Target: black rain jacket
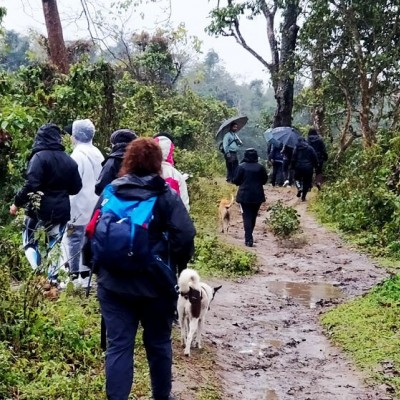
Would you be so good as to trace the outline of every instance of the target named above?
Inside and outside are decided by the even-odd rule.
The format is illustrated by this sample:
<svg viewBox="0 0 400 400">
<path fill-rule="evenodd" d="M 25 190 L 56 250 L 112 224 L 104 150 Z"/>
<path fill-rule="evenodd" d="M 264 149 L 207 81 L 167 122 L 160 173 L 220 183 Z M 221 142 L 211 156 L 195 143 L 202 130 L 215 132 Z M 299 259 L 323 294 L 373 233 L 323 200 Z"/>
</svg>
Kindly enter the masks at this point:
<svg viewBox="0 0 400 400">
<path fill-rule="evenodd" d="M 238 192 L 235 200 L 239 203 L 261 203 L 265 201 L 265 197 L 263 185 L 267 184 L 268 176 L 265 167 L 258 163 L 258 155 L 256 150 L 246 150 L 244 158 L 242 162 L 237 168 L 233 183 L 239 186 Z"/>
<path fill-rule="evenodd" d="M 325 144 L 322 139 L 319 135 L 309 135 L 308 138 L 308 144 L 314 149 L 318 159 L 318 163 L 321 165 L 324 161 L 327 161 L 328 157 Z"/>
<path fill-rule="evenodd" d="M 315 150 L 307 142 L 304 138 L 301 138 L 295 148 L 293 152 L 291 163 L 292 168 L 296 171 L 303 170 L 312 170 L 318 167 L 318 159 Z"/>
<path fill-rule="evenodd" d="M 26 206 L 26 213 L 29 217 L 53 224 L 65 223 L 70 220 L 70 205 L 69 196 L 77 194 L 82 189 L 82 183 L 77 164 L 70 156 L 65 153 L 61 140 L 60 130 L 56 124 L 47 124 L 39 128 L 34 143 L 32 152 L 30 156 L 27 170 L 25 176 L 25 183 L 21 190 L 16 194 L 14 203 L 18 207 Z M 42 192 L 39 209 L 35 209 L 30 199 L 30 193 Z"/>
<path fill-rule="evenodd" d="M 106 185 L 110 183 L 117 178 L 123 159 L 126 148 L 129 143 L 119 143 L 113 146 L 112 151 L 105 161 L 103 161 L 102 165 L 103 167 L 95 187 L 95 192 L 98 196 L 102 193 Z"/>
<path fill-rule="evenodd" d="M 182 201 L 177 193 L 171 189 L 159 175 L 153 175 L 141 177 L 132 174 L 123 176 L 112 182 L 118 196 L 128 199 L 136 199 L 145 200 L 157 194 L 158 198 L 153 209 L 153 219 L 149 225 L 149 234 L 150 246 L 153 253 L 158 255 L 173 268 L 178 271 L 184 269 L 194 253 L 194 243 L 195 229 L 192 221 Z M 112 271 L 101 267 L 101 261 L 96 267 L 98 285 L 108 290 L 121 294 L 127 294 L 135 296 L 156 297 L 162 295 L 162 280 L 154 279 L 154 277 L 145 271 L 139 274 L 129 275 L 121 271 Z M 94 211 L 101 207 L 102 197 L 101 195 Z"/>
</svg>

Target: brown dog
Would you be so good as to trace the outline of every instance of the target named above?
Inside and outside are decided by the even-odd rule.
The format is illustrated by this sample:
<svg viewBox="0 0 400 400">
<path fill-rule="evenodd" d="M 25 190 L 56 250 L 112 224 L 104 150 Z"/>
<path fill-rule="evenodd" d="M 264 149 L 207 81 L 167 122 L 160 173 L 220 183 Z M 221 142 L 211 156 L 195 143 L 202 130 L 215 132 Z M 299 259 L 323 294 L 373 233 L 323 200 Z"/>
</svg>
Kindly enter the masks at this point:
<svg viewBox="0 0 400 400">
<path fill-rule="evenodd" d="M 233 204 L 234 200 L 234 197 L 232 193 L 231 199 L 230 201 L 226 199 L 222 199 L 220 202 L 219 207 L 219 218 L 221 230 L 222 233 L 226 232 L 227 233 L 229 229 L 230 225 L 230 209 Z"/>
</svg>

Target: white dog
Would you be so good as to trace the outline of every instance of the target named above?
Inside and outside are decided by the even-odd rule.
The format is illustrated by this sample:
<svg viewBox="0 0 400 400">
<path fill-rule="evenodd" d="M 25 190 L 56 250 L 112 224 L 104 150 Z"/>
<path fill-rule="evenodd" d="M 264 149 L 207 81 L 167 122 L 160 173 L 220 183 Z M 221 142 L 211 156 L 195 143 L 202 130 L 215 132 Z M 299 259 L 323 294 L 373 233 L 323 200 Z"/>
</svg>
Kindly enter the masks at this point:
<svg viewBox="0 0 400 400">
<path fill-rule="evenodd" d="M 177 304 L 182 343 L 185 347 L 184 354 L 189 356 L 192 342 L 194 338 L 199 348 L 201 348 L 201 336 L 207 312 L 214 297 L 216 292 L 221 288 L 221 286 L 214 288 L 203 282 L 200 282 L 200 278 L 197 272 L 192 269 L 184 269 L 181 273 L 178 280 L 179 292 L 178 304 Z"/>
</svg>

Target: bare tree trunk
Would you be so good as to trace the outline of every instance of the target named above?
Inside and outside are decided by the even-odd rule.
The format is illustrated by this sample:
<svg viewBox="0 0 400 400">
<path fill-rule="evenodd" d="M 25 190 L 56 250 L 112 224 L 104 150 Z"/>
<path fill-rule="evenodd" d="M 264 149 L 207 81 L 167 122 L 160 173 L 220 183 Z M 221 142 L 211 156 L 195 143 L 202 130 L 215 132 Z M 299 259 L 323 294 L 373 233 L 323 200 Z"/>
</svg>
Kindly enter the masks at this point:
<svg viewBox="0 0 400 400">
<path fill-rule="evenodd" d="M 364 147 L 371 147 L 376 141 L 375 132 L 371 129 L 370 122 L 370 106 L 369 85 L 368 80 L 365 73 L 361 70 L 360 82 L 361 98 L 360 122 L 363 141 Z"/>
<path fill-rule="evenodd" d="M 298 0 L 293 0 L 288 3 L 283 15 L 282 38 L 281 53 L 279 69 L 277 80 L 278 83 L 275 92 L 275 96 L 277 104 L 277 108 L 274 117 L 273 126 L 275 127 L 292 125 L 292 115 L 294 91 L 294 79 L 295 65 L 294 56 L 299 28 L 296 23 L 299 12 Z M 271 80 L 275 80 L 273 76 Z"/>
<path fill-rule="evenodd" d="M 68 73 L 69 67 L 67 53 L 63 36 L 63 32 L 59 15 L 57 4 L 57 0 L 42 0 L 43 11 L 48 35 L 48 39 L 50 55 L 51 62 L 63 73 Z"/>
<path fill-rule="evenodd" d="M 320 39 L 316 37 L 317 45 L 312 53 L 311 73 L 312 75 L 312 91 L 315 95 L 312 103 L 313 107 L 311 112 L 312 116 L 312 121 L 314 126 L 319 132 L 321 136 L 325 137 L 329 136 L 332 142 L 333 139 L 332 134 L 328 130 L 326 126 L 325 119 L 326 113 L 325 100 L 319 93 L 323 92 L 322 88 L 323 82 L 322 72 L 323 68 L 324 58 L 322 50 L 322 46 L 320 44 Z"/>
<path fill-rule="evenodd" d="M 338 163 L 344 152 L 348 149 L 355 139 L 359 138 L 361 135 L 356 134 L 350 124 L 352 115 L 352 106 L 349 93 L 346 88 L 341 88 L 345 96 L 347 105 L 345 125 L 342 129 L 340 139 L 340 146 L 339 150 L 336 155 L 335 159 L 335 163 Z M 352 134 L 348 137 L 348 133 Z"/>
</svg>

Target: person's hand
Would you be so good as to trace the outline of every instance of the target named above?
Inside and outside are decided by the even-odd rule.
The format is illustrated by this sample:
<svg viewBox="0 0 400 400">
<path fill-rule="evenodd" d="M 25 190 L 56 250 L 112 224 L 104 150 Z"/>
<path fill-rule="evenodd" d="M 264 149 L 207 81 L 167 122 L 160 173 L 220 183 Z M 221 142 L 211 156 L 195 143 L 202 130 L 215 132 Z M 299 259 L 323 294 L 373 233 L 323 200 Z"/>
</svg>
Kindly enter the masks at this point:
<svg viewBox="0 0 400 400">
<path fill-rule="evenodd" d="M 10 207 L 9 211 L 10 215 L 15 216 L 17 215 L 18 207 L 14 204 L 13 203 Z"/>
</svg>

